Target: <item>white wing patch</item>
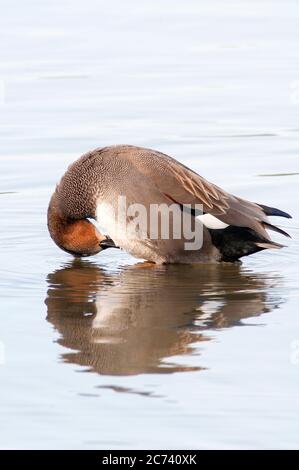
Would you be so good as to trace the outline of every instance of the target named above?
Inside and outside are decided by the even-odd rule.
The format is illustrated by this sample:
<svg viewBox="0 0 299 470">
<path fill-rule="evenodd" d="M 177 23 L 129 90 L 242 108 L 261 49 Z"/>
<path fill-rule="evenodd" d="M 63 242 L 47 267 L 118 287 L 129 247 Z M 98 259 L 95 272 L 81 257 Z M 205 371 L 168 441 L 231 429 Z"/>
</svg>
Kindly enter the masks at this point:
<svg viewBox="0 0 299 470">
<path fill-rule="evenodd" d="M 206 214 L 202 215 L 195 217 L 202 222 L 207 228 L 212 229 L 223 229 L 229 226 L 229 225 L 221 221 L 214 216 L 210 214 Z"/>
</svg>

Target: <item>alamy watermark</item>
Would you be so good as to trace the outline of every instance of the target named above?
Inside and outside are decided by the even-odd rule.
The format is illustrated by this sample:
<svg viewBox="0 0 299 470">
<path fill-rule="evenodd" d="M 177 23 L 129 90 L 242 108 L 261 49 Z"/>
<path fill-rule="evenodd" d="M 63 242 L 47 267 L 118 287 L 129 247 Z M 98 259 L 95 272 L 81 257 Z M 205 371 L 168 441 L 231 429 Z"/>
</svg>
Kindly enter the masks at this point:
<svg viewBox="0 0 299 470">
<path fill-rule="evenodd" d="M 109 218 L 109 231 L 114 238 L 118 240 L 122 239 L 143 240 L 184 240 L 184 250 L 198 250 L 202 247 L 203 241 L 203 224 L 194 215 L 203 215 L 203 206 L 200 204 L 190 205 L 192 204 L 162 203 L 152 203 L 146 206 L 140 203 L 136 203 L 128 204 L 126 196 L 120 195 L 116 205 L 112 205 L 105 203 L 100 203 L 98 207 L 97 220 L 104 220 Z"/>
</svg>

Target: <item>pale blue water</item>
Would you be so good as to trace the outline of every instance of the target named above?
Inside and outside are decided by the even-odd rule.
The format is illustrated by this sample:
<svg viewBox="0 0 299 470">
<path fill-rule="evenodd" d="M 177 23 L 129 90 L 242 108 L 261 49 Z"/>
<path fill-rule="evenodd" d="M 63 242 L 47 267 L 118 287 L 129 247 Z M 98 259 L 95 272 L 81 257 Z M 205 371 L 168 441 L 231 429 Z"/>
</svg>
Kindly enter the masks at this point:
<svg viewBox="0 0 299 470">
<path fill-rule="evenodd" d="M 0 34 L 0 251 L 0 448 L 298 448 L 299 376 L 298 257 L 299 105 L 298 23 L 299 7 L 295 1 L 204 2 L 94 1 L 11 2 L 1 1 Z M 118 143 L 130 143 L 158 149 L 172 155 L 217 184 L 248 199 L 278 207 L 292 213 L 294 219 L 278 221 L 293 236 L 284 250 L 259 254 L 243 261 L 243 266 L 173 267 L 146 269 L 129 256 L 112 249 L 85 262 L 73 264 L 72 257 L 58 250 L 49 238 L 46 226 L 46 209 L 52 190 L 69 163 L 91 148 Z"/>
</svg>

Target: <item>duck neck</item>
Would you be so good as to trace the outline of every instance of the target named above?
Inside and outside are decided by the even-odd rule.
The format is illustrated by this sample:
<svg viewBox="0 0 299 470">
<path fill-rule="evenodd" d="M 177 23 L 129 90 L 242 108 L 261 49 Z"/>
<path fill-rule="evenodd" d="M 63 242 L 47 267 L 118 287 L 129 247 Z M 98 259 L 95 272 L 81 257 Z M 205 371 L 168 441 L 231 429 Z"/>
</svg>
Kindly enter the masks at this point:
<svg viewBox="0 0 299 470">
<path fill-rule="evenodd" d="M 56 191 L 52 196 L 48 209 L 47 219 L 48 227 L 49 232 L 51 237 L 56 244 L 64 250 L 64 239 L 67 232 L 72 223 L 72 220 L 65 216 L 63 214 L 59 208 Z"/>
</svg>

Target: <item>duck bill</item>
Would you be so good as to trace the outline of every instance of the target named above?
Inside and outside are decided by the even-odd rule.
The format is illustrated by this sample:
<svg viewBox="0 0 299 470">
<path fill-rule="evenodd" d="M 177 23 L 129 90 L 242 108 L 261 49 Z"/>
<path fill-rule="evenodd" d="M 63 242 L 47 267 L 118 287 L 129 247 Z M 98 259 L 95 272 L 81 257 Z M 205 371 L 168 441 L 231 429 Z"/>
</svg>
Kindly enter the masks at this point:
<svg viewBox="0 0 299 470">
<path fill-rule="evenodd" d="M 102 249 L 103 250 L 109 248 L 119 248 L 119 247 L 115 245 L 114 241 L 109 237 L 108 236 L 100 242 L 100 246 Z"/>
</svg>

